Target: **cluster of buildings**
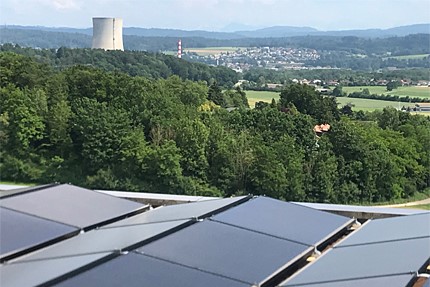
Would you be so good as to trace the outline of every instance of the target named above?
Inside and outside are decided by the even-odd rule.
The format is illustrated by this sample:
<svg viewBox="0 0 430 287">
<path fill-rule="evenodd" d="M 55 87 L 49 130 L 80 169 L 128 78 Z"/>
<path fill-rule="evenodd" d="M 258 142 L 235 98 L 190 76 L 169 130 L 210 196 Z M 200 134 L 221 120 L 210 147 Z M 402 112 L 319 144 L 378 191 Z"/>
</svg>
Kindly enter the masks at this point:
<svg viewBox="0 0 430 287">
<path fill-rule="evenodd" d="M 292 69 L 303 69 L 306 61 L 316 60 L 321 57 L 315 49 L 300 48 L 268 47 L 252 47 L 250 48 L 238 48 L 237 50 L 230 52 L 224 52 L 214 55 L 201 56 L 195 53 L 186 53 L 186 55 L 189 59 L 213 65 L 220 65 L 228 67 L 238 72 L 242 72 L 252 68 L 258 67 L 275 70 Z"/>
</svg>

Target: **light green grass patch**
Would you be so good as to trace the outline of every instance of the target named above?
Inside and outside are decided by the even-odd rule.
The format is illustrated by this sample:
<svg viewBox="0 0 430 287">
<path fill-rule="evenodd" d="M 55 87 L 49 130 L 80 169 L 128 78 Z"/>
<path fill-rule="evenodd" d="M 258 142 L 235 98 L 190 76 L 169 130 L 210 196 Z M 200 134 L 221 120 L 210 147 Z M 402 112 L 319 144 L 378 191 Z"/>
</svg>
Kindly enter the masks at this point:
<svg viewBox="0 0 430 287">
<path fill-rule="evenodd" d="M 389 92 L 387 91 L 385 86 L 356 86 L 352 87 L 343 87 L 341 90 L 349 94 L 353 92 L 357 92 L 361 91 L 366 88 L 369 90 L 370 94 L 376 94 L 380 95 L 383 94 L 396 95 L 401 97 L 405 97 L 407 96 L 412 97 L 429 98 L 430 101 L 430 87 L 420 86 L 421 87 L 415 86 L 409 86 L 399 87 Z"/>
<path fill-rule="evenodd" d="M 255 107 L 255 103 L 261 101 L 270 103 L 274 98 L 277 102 L 279 100 L 280 94 L 279 92 L 263 91 L 246 91 L 245 90 L 248 101 L 250 107 L 253 108 Z"/>
<path fill-rule="evenodd" d="M 344 97 L 340 97 L 336 99 L 340 107 L 349 103 L 354 104 L 353 110 L 357 111 L 359 110 L 368 111 L 372 111 L 378 109 L 382 109 L 386 107 L 390 107 L 399 108 L 399 102 L 368 99 L 350 98 Z M 255 103 L 261 101 L 270 103 L 273 98 L 278 101 L 280 94 L 279 92 L 261 91 L 245 91 L 248 99 L 248 102 L 251 108 L 255 108 Z M 404 106 L 413 108 L 416 105 L 413 103 L 406 103 L 400 102 L 400 108 Z"/>
<path fill-rule="evenodd" d="M 382 109 L 386 107 L 389 107 L 400 108 L 404 106 L 414 108 L 416 104 L 412 103 L 405 103 L 401 102 L 401 103 L 393 101 L 388 101 L 368 99 L 342 97 L 341 97 L 336 99 L 339 104 L 339 107 L 343 106 L 349 103 L 353 104 L 354 105 L 352 109 L 355 111 L 361 110 L 366 111 L 372 111 L 378 109 Z"/>
<path fill-rule="evenodd" d="M 400 60 L 419 59 L 422 59 L 429 56 L 430 54 L 417 54 L 413 55 L 405 55 L 397 56 L 387 57 L 383 59 L 390 59 L 388 58 Z"/>
</svg>

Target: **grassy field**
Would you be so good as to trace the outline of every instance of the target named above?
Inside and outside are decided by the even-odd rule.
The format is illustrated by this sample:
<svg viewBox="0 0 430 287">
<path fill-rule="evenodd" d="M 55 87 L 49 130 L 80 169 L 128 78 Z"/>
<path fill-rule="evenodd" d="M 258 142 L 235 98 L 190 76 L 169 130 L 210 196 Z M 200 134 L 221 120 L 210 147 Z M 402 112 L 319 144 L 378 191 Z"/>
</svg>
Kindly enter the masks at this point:
<svg viewBox="0 0 430 287">
<path fill-rule="evenodd" d="M 246 95 L 248 99 L 249 106 L 252 108 L 256 107 L 255 106 L 255 103 L 259 101 L 268 102 L 270 103 L 274 97 L 275 100 L 279 100 L 279 95 L 281 94 L 277 92 L 263 91 L 246 91 Z"/>
<path fill-rule="evenodd" d="M 368 111 L 372 111 L 378 109 L 382 109 L 388 106 L 391 106 L 397 108 L 399 107 L 399 102 L 367 99 L 348 98 L 336 98 L 340 106 L 350 103 L 354 105 L 353 110 L 357 111 L 359 110 Z M 250 107 L 253 108 L 255 107 L 255 103 L 259 101 L 271 102 L 272 98 L 279 100 L 279 92 L 259 91 L 246 91 L 246 93 Z M 406 107 L 408 106 L 413 107 L 416 105 L 413 103 L 400 103 L 400 107 L 405 106 Z"/>
<path fill-rule="evenodd" d="M 197 53 L 197 54 L 201 56 L 216 55 L 223 53 L 229 52 L 233 52 L 239 49 L 243 49 L 239 47 L 207 47 L 205 48 L 188 48 L 184 49 L 184 51 Z"/>
<path fill-rule="evenodd" d="M 400 87 L 389 92 L 387 91 L 385 86 L 357 86 L 353 87 L 343 87 L 342 89 L 344 92 L 351 93 L 356 91 L 360 91 L 365 88 L 369 89 L 370 94 L 385 94 L 403 96 L 426 98 L 429 98 L 429 102 L 430 100 L 430 87 L 418 87 L 414 86 L 404 87 Z"/>
<path fill-rule="evenodd" d="M 399 56 L 387 57 L 386 59 L 390 58 L 395 59 L 401 60 L 418 59 L 423 59 L 424 57 L 428 57 L 430 54 L 417 54 L 415 55 L 407 55 Z"/>
<path fill-rule="evenodd" d="M 359 110 L 368 111 L 372 111 L 378 109 L 382 109 L 386 107 L 390 107 L 399 108 L 399 103 L 394 101 L 390 101 L 376 100 L 369 99 L 349 98 L 344 97 L 342 98 L 337 98 L 337 102 L 339 103 L 339 106 L 343 106 L 349 103 L 353 104 L 354 105 L 353 110 L 357 111 Z M 400 103 L 400 108 L 404 106 L 413 108 L 416 105 L 413 103 Z"/>
</svg>

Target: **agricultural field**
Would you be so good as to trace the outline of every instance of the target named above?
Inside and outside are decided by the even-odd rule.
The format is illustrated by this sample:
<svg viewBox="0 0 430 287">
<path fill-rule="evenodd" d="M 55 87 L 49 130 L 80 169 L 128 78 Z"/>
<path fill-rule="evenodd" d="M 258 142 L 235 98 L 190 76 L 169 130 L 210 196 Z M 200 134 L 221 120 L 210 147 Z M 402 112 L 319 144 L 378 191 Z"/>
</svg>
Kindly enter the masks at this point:
<svg viewBox="0 0 430 287">
<path fill-rule="evenodd" d="M 343 97 L 338 97 L 337 101 L 340 107 L 349 103 L 354 104 L 353 110 L 357 111 L 359 110 L 368 111 L 372 111 L 378 109 L 382 109 L 389 106 L 399 108 L 399 102 L 378 100 L 366 99 L 351 98 Z M 250 107 L 253 108 L 255 107 L 255 103 L 259 101 L 271 102 L 272 98 L 279 100 L 279 92 L 259 91 L 246 91 L 246 93 Z M 413 103 L 400 103 L 400 108 L 404 106 L 413 108 L 416 105 Z"/>
<path fill-rule="evenodd" d="M 430 87 L 422 86 L 409 86 L 399 87 L 389 92 L 387 91 L 385 86 L 355 86 L 353 87 L 343 87 L 342 90 L 348 94 L 353 92 L 360 91 L 365 88 L 367 88 L 371 94 L 377 94 L 379 95 L 384 94 L 395 95 L 405 97 L 407 96 L 412 97 L 429 98 L 430 102 Z"/>
<path fill-rule="evenodd" d="M 343 97 L 339 97 L 336 99 L 339 104 L 339 107 L 343 106 L 349 103 L 353 105 L 352 109 L 356 111 L 360 110 L 367 111 L 372 111 L 378 109 L 382 109 L 386 107 L 389 107 L 400 108 L 404 106 L 414 108 L 416 104 L 412 103 L 401 103 L 393 101 L 388 101 L 368 99 L 353 98 Z"/>
<path fill-rule="evenodd" d="M 409 55 L 395 56 L 383 58 L 386 59 L 390 58 L 400 60 L 419 59 L 422 59 L 429 56 L 430 54 L 418 54 L 414 55 Z"/>
<path fill-rule="evenodd" d="M 237 51 L 239 49 L 243 49 L 239 47 L 207 47 L 205 48 L 188 48 L 184 49 L 184 52 L 191 52 L 196 53 L 200 56 L 218 55 L 222 53 L 231 52 Z"/>
<path fill-rule="evenodd" d="M 278 101 L 280 93 L 279 92 L 263 91 L 246 91 L 245 90 L 248 101 L 250 107 L 253 108 L 255 107 L 255 103 L 260 101 L 267 102 L 271 102 L 273 98 Z"/>
</svg>

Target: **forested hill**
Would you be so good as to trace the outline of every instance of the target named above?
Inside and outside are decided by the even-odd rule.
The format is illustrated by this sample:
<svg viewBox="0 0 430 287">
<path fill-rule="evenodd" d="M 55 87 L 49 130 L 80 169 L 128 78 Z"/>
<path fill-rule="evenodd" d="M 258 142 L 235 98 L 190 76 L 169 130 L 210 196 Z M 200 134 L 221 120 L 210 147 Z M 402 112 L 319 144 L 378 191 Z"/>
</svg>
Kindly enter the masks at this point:
<svg viewBox="0 0 430 287">
<path fill-rule="evenodd" d="M 152 53 L 140 51 L 109 51 L 86 49 L 72 49 L 63 47 L 58 49 L 39 49 L 23 48 L 9 44 L 5 44 L 0 47 L 0 51 L 11 52 L 33 57 L 39 61 L 60 70 L 75 65 L 83 65 L 96 67 L 108 71 L 120 71 L 128 74 L 132 76 L 142 76 L 153 79 L 166 78 L 176 75 L 185 80 L 212 82 L 214 79 L 219 85 L 230 87 L 238 81 L 238 77 L 237 73 L 230 69 L 222 66 L 216 67 L 212 67 L 204 64 L 188 62 L 175 57 L 158 53 Z"/>
<path fill-rule="evenodd" d="M 185 81 L 176 76 L 165 79 L 154 79 L 104 71 L 90 66 L 73 66 L 59 70 L 28 57 L 8 52 L 0 52 L 0 180 L 46 182 L 67 182 L 93 188 L 198 195 L 229 196 L 235 194 L 262 194 L 286 200 L 340 203 L 369 203 L 409 197 L 428 188 L 430 184 L 430 122 L 428 117 L 416 116 L 389 108 L 369 114 L 338 110 L 335 97 L 325 97 L 317 93 L 312 87 L 295 84 L 287 87 L 280 93 L 280 102 L 261 103 L 254 109 L 236 109 L 230 112 L 217 106 L 229 94 L 240 100 L 246 100 L 241 90 L 222 92 L 215 83 L 209 87 L 203 82 Z M 332 126 L 328 132 L 317 137 L 313 130 L 315 124 L 328 123 Z"/>
<path fill-rule="evenodd" d="M 321 51 L 345 51 L 357 54 L 371 55 L 375 54 L 379 55 L 389 53 L 393 55 L 424 54 L 430 54 L 430 34 L 413 34 L 400 37 L 374 38 L 370 38 L 351 36 L 308 36 L 286 37 L 250 38 L 228 39 L 218 39 L 199 37 L 188 37 L 182 38 L 183 48 L 214 47 L 260 47 L 265 46 L 278 47 L 309 48 Z M 86 48 L 91 46 L 91 36 L 85 34 L 22 29 L 5 28 L 1 26 L 0 31 L 0 44 L 11 43 L 26 47 L 41 48 L 58 48 L 62 47 L 77 48 Z M 173 51 L 177 49 L 177 45 L 178 37 L 144 37 L 133 35 L 124 35 L 124 45 L 126 50 L 142 50 L 158 52 L 168 50 Z"/>
<path fill-rule="evenodd" d="M 368 29 L 323 31 L 311 27 L 277 26 L 267 27 L 255 30 L 248 30 L 228 32 L 219 32 L 199 30 L 191 30 L 169 29 L 155 28 L 123 27 L 123 34 L 128 35 L 148 37 L 160 37 L 187 38 L 200 37 L 210 39 L 226 40 L 230 39 L 251 38 L 277 38 L 299 36 L 350 36 L 368 38 L 400 37 L 412 34 L 426 33 L 430 33 L 430 23 L 425 24 L 416 24 L 390 28 L 386 29 Z M 5 27 L 9 29 L 34 30 L 57 32 L 77 33 L 89 35 L 92 35 L 92 28 L 47 27 L 39 26 L 24 26 L 10 25 Z"/>
</svg>

